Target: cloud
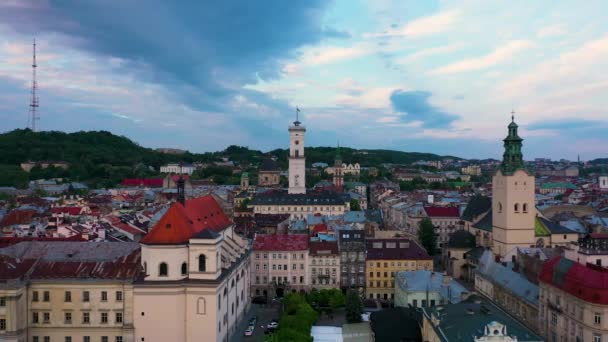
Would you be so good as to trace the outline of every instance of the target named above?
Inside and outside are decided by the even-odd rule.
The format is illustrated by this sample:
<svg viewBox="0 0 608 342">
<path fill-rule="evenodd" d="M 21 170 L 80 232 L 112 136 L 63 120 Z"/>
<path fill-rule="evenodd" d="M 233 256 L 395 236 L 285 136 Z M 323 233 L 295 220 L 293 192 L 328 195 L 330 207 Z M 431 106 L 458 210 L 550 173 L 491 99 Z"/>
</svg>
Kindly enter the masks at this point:
<svg viewBox="0 0 608 342">
<path fill-rule="evenodd" d="M 606 128 L 608 125 L 605 121 L 585 120 L 575 119 L 561 119 L 563 120 L 545 121 L 541 121 L 530 124 L 525 127 L 529 130 L 555 130 L 562 131 L 577 130 L 593 128 L 593 129 L 602 128 Z"/>
<path fill-rule="evenodd" d="M 544 38 L 560 36 L 564 34 L 565 32 L 561 26 L 557 25 L 554 25 L 550 26 L 546 26 L 540 29 L 537 33 L 537 37 L 540 38 Z"/>
<path fill-rule="evenodd" d="M 491 67 L 506 61 L 514 55 L 519 52 L 530 47 L 532 43 L 526 40 L 512 40 L 488 54 L 480 57 L 463 60 L 440 67 L 432 71 L 433 74 L 448 74 L 459 73 L 483 69 Z"/>
<path fill-rule="evenodd" d="M 337 47 L 333 46 L 316 48 L 306 50 L 303 57 L 301 59 L 301 64 L 312 66 L 328 64 L 334 63 L 356 58 L 374 52 L 368 47 L 361 44 L 349 47 Z"/>
<path fill-rule="evenodd" d="M 437 14 L 416 19 L 399 27 L 394 27 L 391 24 L 391 28 L 383 32 L 375 33 L 367 33 L 363 36 L 367 38 L 392 37 L 421 37 L 428 36 L 447 31 L 455 24 L 461 15 L 460 10 L 449 10 Z"/>
<path fill-rule="evenodd" d="M 418 60 L 432 56 L 441 55 L 457 51 L 463 48 L 465 45 L 461 43 L 456 43 L 443 46 L 439 46 L 421 50 L 410 54 L 402 58 L 397 61 L 398 64 L 409 64 L 418 61 Z"/>
<path fill-rule="evenodd" d="M 431 93 L 426 91 L 408 91 L 398 90 L 391 93 L 390 100 L 394 110 L 401 113 L 406 113 L 407 115 L 401 118 L 402 120 L 413 121 L 421 121 L 426 128 L 448 128 L 454 121 L 458 119 L 457 115 L 451 114 L 443 111 L 431 105 L 428 100 L 431 96 Z"/>
</svg>

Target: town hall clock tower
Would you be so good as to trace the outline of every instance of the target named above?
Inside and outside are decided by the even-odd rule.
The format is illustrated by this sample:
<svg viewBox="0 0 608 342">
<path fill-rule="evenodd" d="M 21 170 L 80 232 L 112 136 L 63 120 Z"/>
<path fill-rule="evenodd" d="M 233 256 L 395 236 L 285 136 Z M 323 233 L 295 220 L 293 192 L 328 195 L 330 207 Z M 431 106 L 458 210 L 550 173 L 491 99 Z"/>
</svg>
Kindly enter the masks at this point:
<svg viewBox="0 0 608 342">
<path fill-rule="evenodd" d="M 305 175 L 305 166 L 304 143 L 304 136 L 306 129 L 296 117 L 296 120 L 293 124 L 289 126 L 290 143 L 289 154 L 289 183 L 288 194 L 306 194 Z"/>
</svg>

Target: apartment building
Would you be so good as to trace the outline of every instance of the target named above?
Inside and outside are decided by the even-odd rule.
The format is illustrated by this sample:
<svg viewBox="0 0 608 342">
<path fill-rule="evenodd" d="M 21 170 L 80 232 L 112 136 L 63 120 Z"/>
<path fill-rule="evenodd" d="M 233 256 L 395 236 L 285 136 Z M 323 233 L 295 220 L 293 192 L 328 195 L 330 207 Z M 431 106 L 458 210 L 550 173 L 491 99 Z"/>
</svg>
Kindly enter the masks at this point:
<svg viewBox="0 0 608 342">
<path fill-rule="evenodd" d="M 309 281 L 311 288 L 318 289 L 340 288 L 340 278 L 339 274 L 340 266 L 340 259 L 338 249 L 338 245 L 336 241 L 317 241 L 309 243 L 310 277 L 310 281 Z"/>
</svg>

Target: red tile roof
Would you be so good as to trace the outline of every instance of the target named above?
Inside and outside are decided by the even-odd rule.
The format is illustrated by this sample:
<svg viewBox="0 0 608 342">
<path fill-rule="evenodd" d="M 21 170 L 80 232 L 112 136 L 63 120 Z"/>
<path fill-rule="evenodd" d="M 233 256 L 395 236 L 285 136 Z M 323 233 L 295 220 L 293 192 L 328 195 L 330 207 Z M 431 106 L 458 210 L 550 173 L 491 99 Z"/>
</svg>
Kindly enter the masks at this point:
<svg viewBox="0 0 608 342">
<path fill-rule="evenodd" d="M 539 281 L 544 283 L 549 284 L 562 290 L 587 302 L 604 305 L 608 305 L 608 273 L 592 269 L 576 262 L 557 256 L 545 262 L 539 276 Z"/>
<path fill-rule="evenodd" d="M 56 214 L 60 214 L 62 213 L 67 214 L 73 216 L 79 216 L 82 209 L 81 207 L 53 207 L 55 208 L 51 208 L 51 213 Z"/>
<path fill-rule="evenodd" d="M 457 218 L 460 217 L 459 209 L 456 207 L 424 207 L 424 209 L 426 213 L 429 217 L 453 217 Z"/>
<path fill-rule="evenodd" d="M 222 210 L 220 206 L 212 195 L 207 195 L 198 198 L 187 200 L 185 207 L 179 202 L 174 203 L 141 241 L 144 244 L 180 244 L 187 243 L 190 238 L 195 234 L 204 230 L 209 229 L 216 232 L 223 230 L 232 223 Z"/>
<path fill-rule="evenodd" d="M 312 230 L 313 235 L 316 234 L 323 232 L 327 232 L 328 231 L 327 226 L 326 224 L 322 223 L 314 226 L 313 231 Z"/>
<path fill-rule="evenodd" d="M 0 255 L 0 282 L 12 279 L 17 279 L 21 278 L 26 275 L 28 271 L 32 268 L 36 261 L 36 259 L 16 259 L 9 256 Z"/>
<path fill-rule="evenodd" d="M 65 238 L 45 237 L 35 237 L 31 236 L 27 237 L 0 237 L 0 248 L 6 247 L 12 245 L 22 242 L 27 241 L 46 241 L 50 242 L 57 241 L 87 241 L 80 235 L 75 235 L 70 237 Z"/>
<path fill-rule="evenodd" d="M 180 176 L 181 175 L 171 175 L 170 177 L 173 182 L 177 182 L 179 180 Z M 189 180 L 190 176 L 188 175 L 182 175 L 182 176 L 184 180 L 185 181 Z"/>
<path fill-rule="evenodd" d="M 121 183 L 122 186 L 137 187 L 162 187 L 163 185 L 163 179 L 161 178 L 138 178 L 132 179 L 126 178 L 128 179 L 124 179 Z"/>
<path fill-rule="evenodd" d="M 253 248 L 256 251 L 282 251 L 303 250 L 307 250 L 309 238 L 307 234 L 296 234 L 288 235 L 275 234 L 271 235 L 257 235 L 254 241 Z"/>
<path fill-rule="evenodd" d="M 109 216 L 104 217 L 104 220 L 108 221 L 114 228 L 118 229 L 130 234 L 136 235 L 145 233 L 145 231 L 141 230 L 121 221 L 119 217 L 109 215 Z"/>
<path fill-rule="evenodd" d="M 0 227 L 4 227 L 13 225 L 22 224 L 26 224 L 31 222 L 33 218 L 37 213 L 35 210 L 13 210 L 4 217 L 0 222 Z"/>
</svg>

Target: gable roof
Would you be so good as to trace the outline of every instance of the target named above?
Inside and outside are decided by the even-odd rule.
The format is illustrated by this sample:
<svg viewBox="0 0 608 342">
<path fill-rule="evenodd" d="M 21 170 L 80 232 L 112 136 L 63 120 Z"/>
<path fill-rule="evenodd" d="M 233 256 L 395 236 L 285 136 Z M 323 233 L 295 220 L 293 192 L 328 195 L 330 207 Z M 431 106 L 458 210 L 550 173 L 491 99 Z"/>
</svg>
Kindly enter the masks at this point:
<svg viewBox="0 0 608 342">
<path fill-rule="evenodd" d="M 259 171 L 262 172 L 271 172 L 280 171 L 275 161 L 269 158 L 265 158 L 262 162 L 259 167 Z"/>
<path fill-rule="evenodd" d="M 474 228 L 490 232 L 492 232 L 493 228 L 493 224 L 492 222 L 493 218 L 493 214 L 492 210 L 490 210 L 481 218 L 478 222 L 473 225 L 473 229 Z"/>
<path fill-rule="evenodd" d="M 196 234 L 204 230 L 209 229 L 215 232 L 221 231 L 231 224 L 229 218 L 225 215 L 220 206 L 212 195 L 208 195 L 198 198 L 187 200 L 184 207 L 180 202 L 174 202 L 164 214 L 141 241 L 141 243 L 146 244 L 164 245 L 165 244 L 184 244 Z"/>
<path fill-rule="evenodd" d="M 477 195 L 473 197 L 468 203 L 461 217 L 465 220 L 470 221 L 488 211 L 491 207 L 492 203 L 490 198 L 485 196 Z"/>
<path fill-rule="evenodd" d="M 260 235 L 256 235 L 253 245 L 253 249 L 256 251 L 284 251 L 307 250 L 308 246 L 309 238 L 307 234 L 302 234 L 282 235 L 278 234 L 268 235 Z"/>
<path fill-rule="evenodd" d="M 608 305 L 608 273 L 602 271 L 596 270 L 568 259 L 557 256 L 545 262 L 539 275 L 539 281 L 556 287 L 587 302 L 604 305 Z"/>
<path fill-rule="evenodd" d="M 434 207 L 424 207 L 424 209 L 426 213 L 429 217 L 452 217 L 456 218 L 460 217 L 459 211 L 457 207 L 438 207 L 432 206 Z"/>
<path fill-rule="evenodd" d="M 448 247 L 452 248 L 474 248 L 476 245 L 476 240 L 475 236 L 471 233 L 465 230 L 461 229 L 453 233 L 449 237 Z"/>
<path fill-rule="evenodd" d="M 577 232 L 570 230 L 570 229 L 559 224 L 542 217 L 537 217 L 537 220 L 552 234 L 573 234 L 577 233 Z"/>
</svg>

